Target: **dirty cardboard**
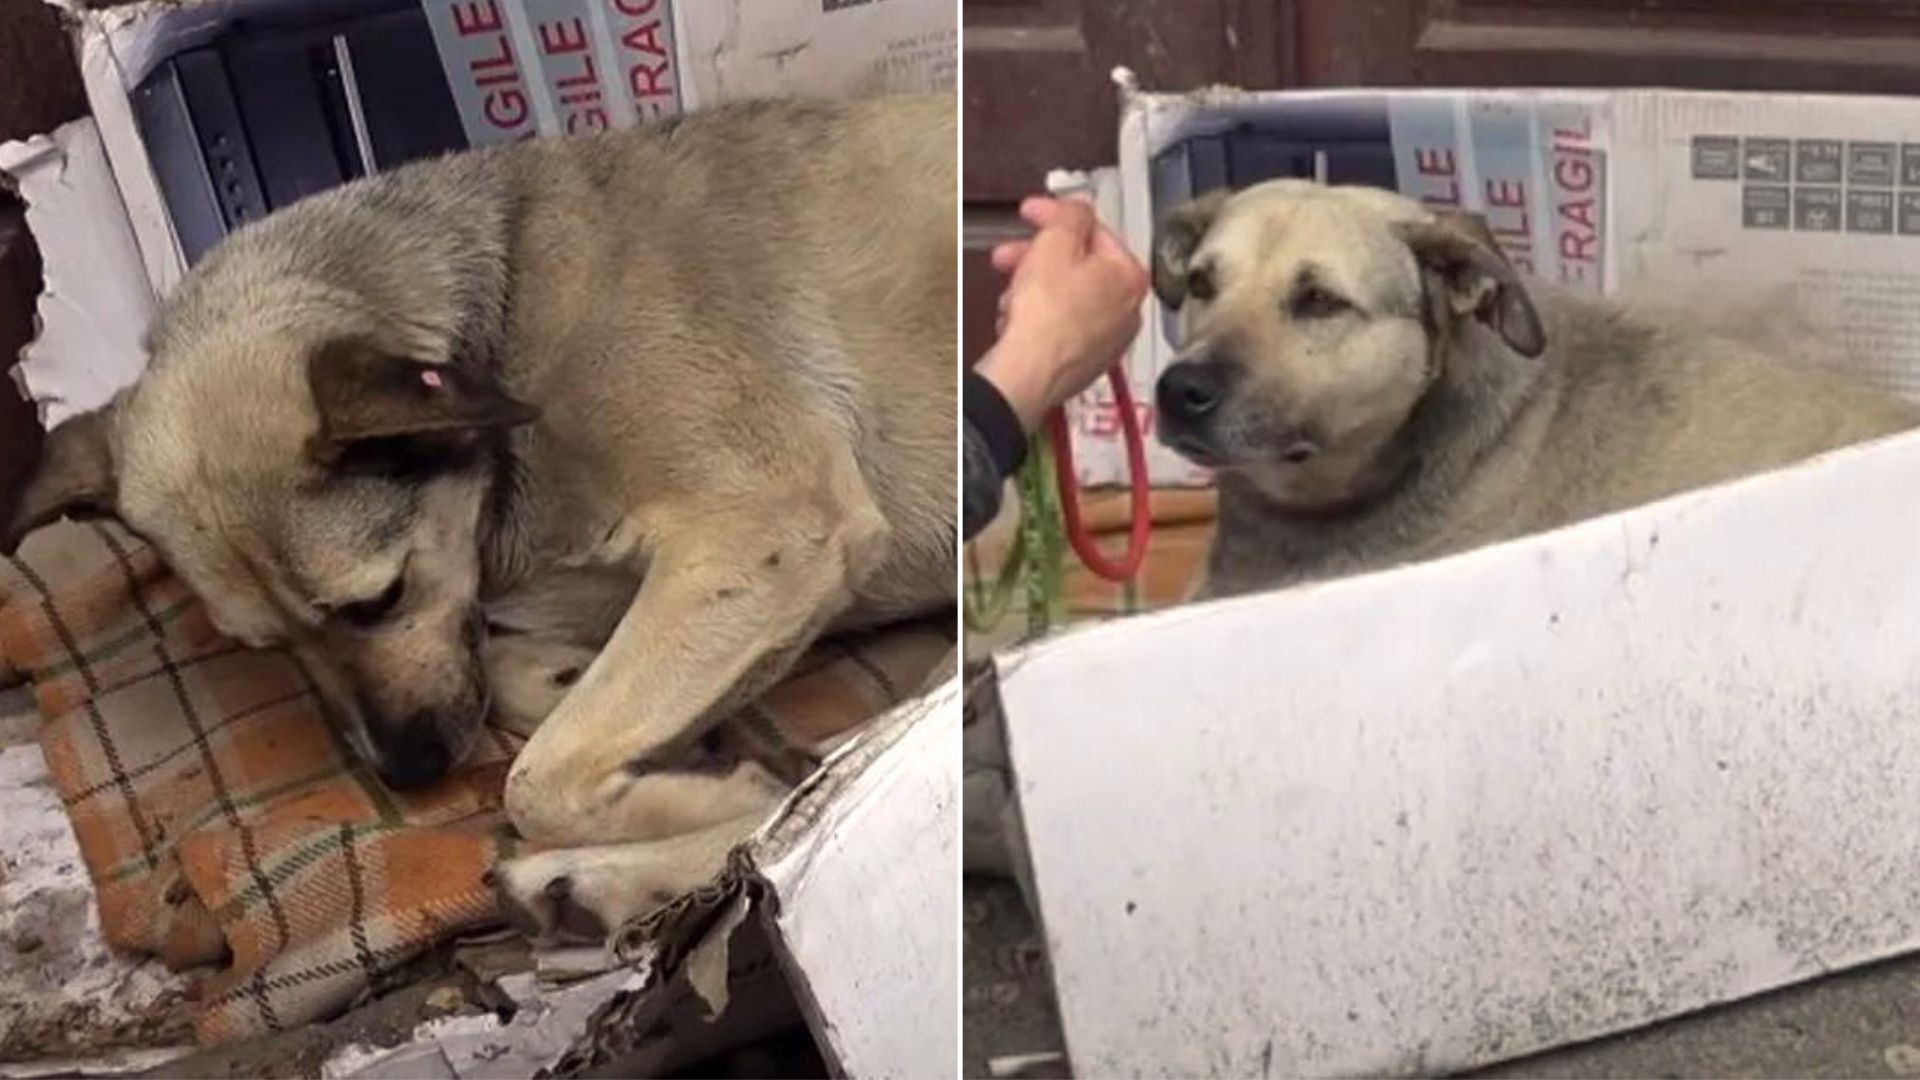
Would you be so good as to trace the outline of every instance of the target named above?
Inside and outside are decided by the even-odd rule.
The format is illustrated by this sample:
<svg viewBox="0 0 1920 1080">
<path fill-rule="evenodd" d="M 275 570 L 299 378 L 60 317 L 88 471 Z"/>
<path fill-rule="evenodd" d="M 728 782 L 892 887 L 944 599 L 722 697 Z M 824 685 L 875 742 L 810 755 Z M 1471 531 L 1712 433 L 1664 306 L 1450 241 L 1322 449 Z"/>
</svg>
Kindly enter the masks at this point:
<svg viewBox="0 0 1920 1080">
<path fill-rule="evenodd" d="M 1544 279 L 1595 292 L 1657 295 L 1674 290 L 1781 296 L 1849 350 L 1859 371 L 1883 385 L 1920 398 L 1920 308 L 1906 301 L 1920 285 L 1920 98 L 1630 90 L 1455 90 L 1247 92 L 1215 88 L 1190 94 L 1125 93 L 1115 169 L 1055 178 L 1060 190 L 1102 185 L 1101 212 L 1144 260 L 1156 221 L 1175 205 L 1208 190 L 1285 175 L 1391 188 L 1436 206 L 1481 211 L 1515 266 Z M 1080 479 L 1091 486 L 1124 482 L 1126 463 L 1110 392 L 1103 382 L 1071 409 Z M 1174 357 L 1172 313 L 1151 296 L 1142 307 L 1147 326 L 1126 357 L 1131 388 L 1151 443 L 1154 384 Z M 1152 442 L 1149 469 L 1157 486 L 1201 486 L 1207 473 Z"/>
<path fill-rule="evenodd" d="M 1920 744 L 1913 739 L 1912 702 L 1920 691 L 1920 510 L 1886 494 L 1920 488 L 1920 436 L 1908 435 L 1538 536 L 1407 568 L 1102 624 L 997 659 L 1005 723 L 1070 1058 L 1080 1075 L 1440 1075 L 1596 1037 L 1920 948 L 1913 882 L 1920 878 Z"/>
</svg>

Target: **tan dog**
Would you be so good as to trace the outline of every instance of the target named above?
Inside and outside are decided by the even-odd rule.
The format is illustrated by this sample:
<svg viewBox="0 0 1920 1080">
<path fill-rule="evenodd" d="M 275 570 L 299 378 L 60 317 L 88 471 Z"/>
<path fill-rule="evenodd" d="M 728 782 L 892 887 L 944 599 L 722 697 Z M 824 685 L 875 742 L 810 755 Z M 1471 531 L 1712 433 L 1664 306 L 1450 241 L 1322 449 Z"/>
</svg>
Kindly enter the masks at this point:
<svg viewBox="0 0 1920 1080">
<path fill-rule="evenodd" d="M 609 926 L 708 876 L 769 805 L 766 792 L 710 770 L 677 768 L 713 720 L 762 691 L 823 630 L 884 622 L 952 603 L 955 549 L 955 120 L 948 98 L 892 98 L 860 103 L 767 103 L 723 108 L 642 132 L 520 145 L 422 163 L 302 201 L 236 234 L 183 281 L 152 329 L 149 372 L 108 409 L 60 426 L 6 531 L 9 545 L 30 527 L 83 506 L 115 513 L 153 542 L 235 638 L 292 648 L 361 752 L 394 787 L 429 785 L 467 752 L 487 710 L 482 602 L 558 565 L 603 565 L 643 582 L 606 643 L 529 742 L 508 776 L 506 806 L 523 835 L 552 850 L 502 867 L 500 888 L 544 929 Z"/>
<path fill-rule="evenodd" d="M 1821 451 L 1913 427 L 1920 419 L 1914 405 L 1798 359 L 1812 343 L 1776 341 L 1787 356 L 1682 315 L 1641 310 L 1520 281 L 1477 216 L 1434 212 L 1388 191 L 1278 181 L 1202 198 L 1172 213 L 1155 241 L 1155 292 L 1178 309 L 1183 351 L 1156 386 L 1161 440 L 1218 473 L 1221 514 L 1202 595 L 1232 594 L 1425 559 L 1575 521 L 1795 461 Z"/>
</svg>

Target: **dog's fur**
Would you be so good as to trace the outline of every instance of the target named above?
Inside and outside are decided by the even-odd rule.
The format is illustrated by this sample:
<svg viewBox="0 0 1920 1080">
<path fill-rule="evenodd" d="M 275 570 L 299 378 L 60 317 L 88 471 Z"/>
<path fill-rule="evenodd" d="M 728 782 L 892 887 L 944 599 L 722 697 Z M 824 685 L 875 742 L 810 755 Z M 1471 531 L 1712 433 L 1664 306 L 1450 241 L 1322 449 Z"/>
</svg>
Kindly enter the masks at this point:
<svg viewBox="0 0 1920 1080">
<path fill-rule="evenodd" d="M 532 576 L 484 604 L 487 635 L 481 659 L 491 689 L 492 721 L 502 728 L 529 737 L 556 708 L 612 636 L 638 590 L 640 579 L 611 566 L 586 565 L 557 568 Z"/>
<path fill-rule="evenodd" d="M 713 720 L 769 685 L 825 629 L 880 623 L 952 603 L 955 549 L 955 127 L 950 99 L 902 97 L 855 103 L 764 103 L 727 107 L 640 132 L 523 144 L 422 163 L 302 201 L 235 235 L 187 276 L 152 328 L 148 373 L 106 410 L 57 427 L 7 529 L 8 547 L 32 526 L 81 507 L 115 513 L 153 542 L 233 637 L 293 649 L 364 756 L 395 787 L 431 784 L 468 750 L 487 710 L 482 603 L 562 564 L 613 567 L 637 588 L 600 652 L 535 732 L 507 778 L 506 807 L 521 833 L 545 847 L 617 845 L 595 851 L 552 851 L 502 868 L 500 886 L 544 928 L 617 923 L 660 895 L 701 881 L 768 805 L 766 792 L 707 770 L 674 768 Z"/>
<path fill-rule="evenodd" d="M 1779 340 L 1772 349 L 1680 313 L 1630 307 L 1520 280 L 1481 221 L 1471 214 L 1433 211 L 1386 191 L 1278 181 L 1206 196 L 1171 213 L 1155 242 L 1155 292 L 1178 311 L 1182 350 L 1157 385 L 1161 440 L 1218 472 L 1219 524 L 1200 596 L 1242 593 L 1429 558 L 1628 507 L 1913 427 L 1920 409 L 1801 358 L 1811 343 Z"/>
</svg>

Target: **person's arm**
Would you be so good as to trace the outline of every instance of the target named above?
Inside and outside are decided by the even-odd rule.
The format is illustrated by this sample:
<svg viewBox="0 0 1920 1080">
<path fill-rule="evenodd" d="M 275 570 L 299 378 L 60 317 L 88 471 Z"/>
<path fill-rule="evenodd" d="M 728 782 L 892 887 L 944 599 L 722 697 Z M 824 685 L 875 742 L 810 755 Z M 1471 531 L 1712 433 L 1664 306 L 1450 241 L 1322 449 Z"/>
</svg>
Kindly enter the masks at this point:
<svg viewBox="0 0 1920 1080">
<path fill-rule="evenodd" d="M 963 539 L 969 540 L 993 520 L 999 511 L 1005 479 L 1019 468 L 1027 451 L 1027 432 L 999 389 L 977 372 L 969 370 L 963 378 L 963 474 L 962 479 Z"/>
<path fill-rule="evenodd" d="M 1119 357 L 1139 326 L 1138 308 L 1147 288 L 1147 274 L 1084 203 L 1034 197 L 1021 205 L 1022 216 L 1039 230 L 1033 239 L 1003 244 L 991 254 L 994 267 L 1012 276 L 1003 299 L 1001 338 L 963 379 L 962 536 L 966 541 L 990 523 L 999 510 L 1004 482 L 1023 463 L 1027 439 L 1048 412 L 1082 390 Z"/>
</svg>

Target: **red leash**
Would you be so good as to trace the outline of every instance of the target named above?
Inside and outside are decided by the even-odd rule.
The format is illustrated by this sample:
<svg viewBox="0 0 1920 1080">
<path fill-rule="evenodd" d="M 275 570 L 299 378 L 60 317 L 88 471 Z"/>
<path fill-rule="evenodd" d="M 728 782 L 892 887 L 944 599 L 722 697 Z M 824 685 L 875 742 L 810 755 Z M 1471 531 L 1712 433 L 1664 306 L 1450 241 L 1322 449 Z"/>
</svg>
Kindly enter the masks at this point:
<svg viewBox="0 0 1920 1080">
<path fill-rule="evenodd" d="M 1047 419 L 1055 456 L 1056 473 L 1067 540 L 1079 559 L 1097 576 L 1116 582 L 1128 582 L 1138 573 L 1146 554 L 1151 524 L 1150 488 L 1145 449 L 1138 417 L 1123 368 L 1117 364 L 1106 373 L 1119 415 L 1128 460 L 1131 503 L 1131 525 L 1128 545 L 1119 561 L 1110 561 L 1087 531 L 1080 512 L 1077 477 L 1073 461 L 1071 436 L 1063 409 L 1055 409 Z"/>
</svg>

